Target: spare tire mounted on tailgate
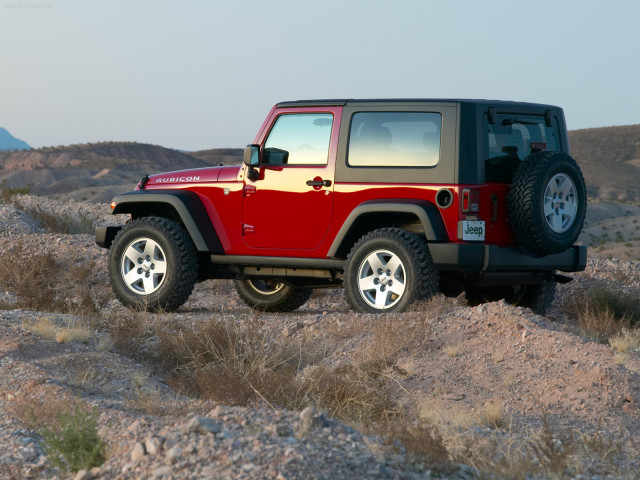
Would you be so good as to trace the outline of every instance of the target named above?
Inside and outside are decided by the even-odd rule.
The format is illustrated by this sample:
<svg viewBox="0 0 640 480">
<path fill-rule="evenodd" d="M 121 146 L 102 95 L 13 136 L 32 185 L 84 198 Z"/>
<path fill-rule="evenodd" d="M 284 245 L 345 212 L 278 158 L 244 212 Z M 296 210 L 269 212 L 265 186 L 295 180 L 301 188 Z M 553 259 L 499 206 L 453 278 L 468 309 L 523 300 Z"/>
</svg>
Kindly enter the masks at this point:
<svg viewBox="0 0 640 480">
<path fill-rule="evenodd" d="M 576 240 L 582 228 L 586 210 L 586 187 L 581 171 L 574 159 L 568 155 L 561 152 L 543 151 L 533 153 L 526 158 L 516 171 L 508 197 L 509 218 L 515 237 L 521 245 L 532 252 L 542 255 L 559 253 L 571 247 Z"/>
</svg>

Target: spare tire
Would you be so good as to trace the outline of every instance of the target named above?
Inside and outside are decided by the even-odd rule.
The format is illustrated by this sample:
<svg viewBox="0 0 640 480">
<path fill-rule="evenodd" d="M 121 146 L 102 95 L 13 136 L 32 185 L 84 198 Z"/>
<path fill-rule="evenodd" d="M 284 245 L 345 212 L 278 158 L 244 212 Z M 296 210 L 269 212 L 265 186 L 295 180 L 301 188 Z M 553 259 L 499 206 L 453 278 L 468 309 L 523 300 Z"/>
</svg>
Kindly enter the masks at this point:
<svg viewBox="0 0 640 480">
<path fill-rule="evenodd" d="M 527 157 L 517 169 L 507 198 L 510 223 L 514 234 L 519 244 L 531 252 L 542 255 L 558 253 L 571 247 L 582 230 L 586 209 L 586 188 L 582 172 L 573 158 L 566 154 L 558 152 L 544 151 L 534 153 Z"/>
</svg>

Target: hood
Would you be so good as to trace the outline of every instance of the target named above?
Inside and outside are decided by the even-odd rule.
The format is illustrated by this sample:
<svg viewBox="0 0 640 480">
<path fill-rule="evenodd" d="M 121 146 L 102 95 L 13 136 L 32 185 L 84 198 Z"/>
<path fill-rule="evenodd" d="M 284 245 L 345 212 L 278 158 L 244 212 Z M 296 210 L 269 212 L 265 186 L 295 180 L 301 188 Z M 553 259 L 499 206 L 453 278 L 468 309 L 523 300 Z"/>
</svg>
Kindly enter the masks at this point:
<svg viewBox="0 0 640 480">
<path fill-rule="evenodd" d="M 145 189 L 156 188 L 165 188 L 171 185 L 198 184 L 216 182 L 222 181 L 227 182 L 236 180 L 240 170 L 241 166 L 219 166 L 217 167 L 209 167 L 168 172 L 158 174 L 150 175 L 145 185 Z M 140 188 L 140 183 L 136 188 Z"/>
</svg>

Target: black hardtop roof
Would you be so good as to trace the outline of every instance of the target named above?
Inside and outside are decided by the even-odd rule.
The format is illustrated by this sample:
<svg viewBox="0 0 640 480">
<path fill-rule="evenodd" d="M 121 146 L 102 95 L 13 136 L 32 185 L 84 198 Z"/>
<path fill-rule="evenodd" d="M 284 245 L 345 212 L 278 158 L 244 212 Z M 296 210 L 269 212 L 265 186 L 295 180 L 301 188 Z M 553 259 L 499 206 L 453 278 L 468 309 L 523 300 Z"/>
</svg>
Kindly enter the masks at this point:
<svg viewBox="0 0 640 480">
<path fill-rule="evenodd" d="M 387 98 L 383 99 L 329 99 L 307 100 L 301 100 L 281 102 L 276 105 L 278 108 L 301 107 L 340 106 L 366 104 L 409 104 L 432 103 L 452 103 L 501 107 L 506 108 L 518 106 L 522 106 L 544 108 L 560 108 L 556 106 L 536 103 L 481 99 L 443 99 L 421 98 Z"/>
</svg>

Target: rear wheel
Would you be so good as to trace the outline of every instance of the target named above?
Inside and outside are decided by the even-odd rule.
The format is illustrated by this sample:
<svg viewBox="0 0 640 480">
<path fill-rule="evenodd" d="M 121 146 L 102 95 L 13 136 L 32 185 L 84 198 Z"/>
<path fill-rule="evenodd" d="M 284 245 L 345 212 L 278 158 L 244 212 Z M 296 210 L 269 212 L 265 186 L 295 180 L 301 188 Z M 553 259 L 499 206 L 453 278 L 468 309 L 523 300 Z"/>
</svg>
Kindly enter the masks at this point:
<svg viewBox="0 0 640 480">
<path fill-rule="evenodd" d="M 438 290 L 438 275 L 425 242 L 415 234 L 397 228 L 383 228 L 371 232 L 361 238 L 353 247 L 347 259 L 344 276 L 344 284 L 346 299 L 354 310 L 365 313 L 398 312 L 403 311 L 416 300 L 433 296 Z"/>
<path fill-rule="evenodd" d="M 292 311 L 300 307 L 307 302 L 312 293 L 312 289 L 308 288 L 302 288 L 289 285 L 283 283 L 278 280 L 269 278 L 257 278 L 253 279 L 236 280 L 235 285 L 236 291 L 244 302 L 249 306 L 257 310 L 268 312 L 285 312 Z"/>
</svg>

